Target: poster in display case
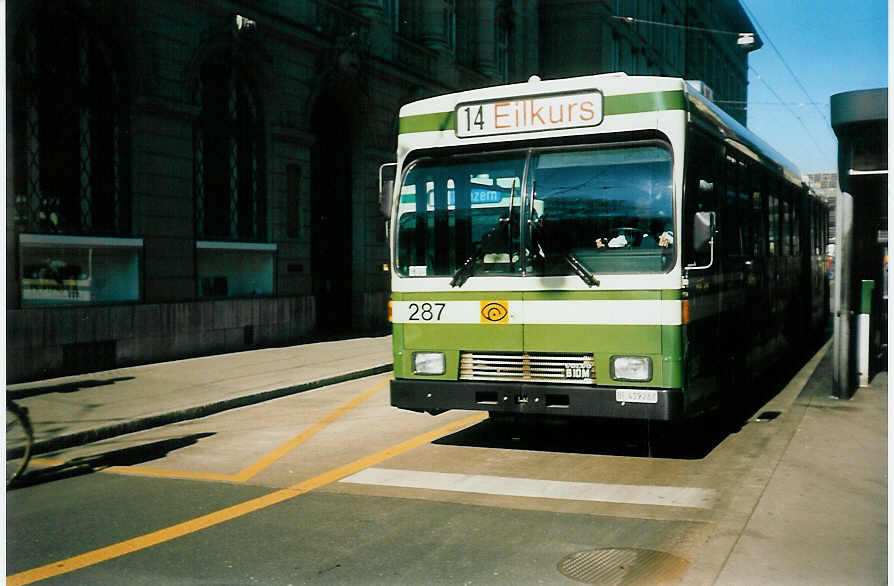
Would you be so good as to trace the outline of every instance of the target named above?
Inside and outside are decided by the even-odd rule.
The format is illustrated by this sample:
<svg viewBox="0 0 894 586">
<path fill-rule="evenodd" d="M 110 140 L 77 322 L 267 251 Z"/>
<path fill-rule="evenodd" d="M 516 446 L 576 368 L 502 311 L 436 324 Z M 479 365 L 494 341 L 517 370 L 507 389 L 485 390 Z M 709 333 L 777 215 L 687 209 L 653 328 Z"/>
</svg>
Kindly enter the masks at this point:
<svg viewBox="0 0 894 586">
<path fill-rule="evenodd" d="M 60 305 L 76 305 L 115 302 L 135 302 L 141 299 L 140 266 L 143 240 L 135 238 L 114 238 L 27 234 L 20 234 L 20 280 L 23 306 Z"/>
</svg>

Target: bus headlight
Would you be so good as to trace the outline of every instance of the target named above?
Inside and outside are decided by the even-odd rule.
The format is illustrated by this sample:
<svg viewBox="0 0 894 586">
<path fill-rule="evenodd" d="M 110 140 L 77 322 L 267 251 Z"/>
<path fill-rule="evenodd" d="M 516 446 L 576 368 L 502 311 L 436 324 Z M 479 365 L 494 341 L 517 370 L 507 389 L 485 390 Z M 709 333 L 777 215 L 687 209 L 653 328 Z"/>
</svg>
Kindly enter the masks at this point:
<svg viewBox="0 0 894 586">
<path fill-rule="evenodd" d="M 615 380 L 626 381 L 634 381 L 645 382 L 651 380 L 652 376 L 652 365 L 651 358 L 644 356 L 615 356 L 611 358 L 611 378 Z"/>
<path fill-rule="evenodd" d="M 441 375 L 445 373 L 445 354 L 437 352 L 418 352 L 413 355 L 413 362 L 414 374 L 433 375 Z"/>
</svg>

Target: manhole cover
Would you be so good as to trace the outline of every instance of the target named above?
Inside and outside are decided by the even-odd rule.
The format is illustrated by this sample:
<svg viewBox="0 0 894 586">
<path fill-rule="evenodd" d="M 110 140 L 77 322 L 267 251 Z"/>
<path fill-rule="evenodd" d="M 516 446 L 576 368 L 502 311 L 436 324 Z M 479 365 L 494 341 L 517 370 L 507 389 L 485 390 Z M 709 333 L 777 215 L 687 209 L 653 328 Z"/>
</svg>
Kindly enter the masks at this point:
<svg viewBox="0 0 894 586">
<path fill-rule="evenodd" d="M 611 548 L 606 549 L 586 550 L 568 555 L 559 562 L 557 570 L 567 577 L 582 583 L 604 585 L 633 585 L 678 584 L 690 561 L 661 551 L 631 548 Z"/>
</svg>

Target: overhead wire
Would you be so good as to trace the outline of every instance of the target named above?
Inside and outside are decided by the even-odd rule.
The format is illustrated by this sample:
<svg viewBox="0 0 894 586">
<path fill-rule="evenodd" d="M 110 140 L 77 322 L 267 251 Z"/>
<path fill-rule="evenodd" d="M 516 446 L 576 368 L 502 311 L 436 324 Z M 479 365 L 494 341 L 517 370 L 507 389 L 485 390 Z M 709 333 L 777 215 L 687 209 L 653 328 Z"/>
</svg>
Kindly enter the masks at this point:
<svg viewBox="0 0 894 586">
<path fill-rule="evenodd" d="M 758 101 L 736 100 L 714 100 L 716 103 L 746 105 L 750 104 L 753 105 L 764 105 L 783 106 L 787 105 L 792 106 L 803 107 L 814 104 L 824 106 L 829 106 L 829 102 L 786 102 L 782 103 L 775 101 Z"/>
<path fill-rule="evenodd" d="M 794 72 L 745 2 L 742 0 L 742 4 L 746 11 L 765 41 L 769 44 L 795 82 L 807 98 L 807 101 L 798 103 L 784 102 L 776 90 L 757 71 L 752 65 L 748 64 L 748 68 L 775 97 L 778 104 L 786 108 L 793 117 L 797 120 L 816 147 L 819 152 L 825 156 L 830 155 L 820 144 L 802 118 L 792 108 L 792 104 L 801 107 L 808 105 L 812 105 L 826 123 L 825 127 L 831 132 L 831 125 L 828 118 L 823 110 L 819 108 L 820 104 L 827 107 L 828 103 L 814 101 L 799 78 Z M 680 25 L 636 18 L 629 16 L 611 15 L 612 18 L 631 24 L 646 24 L 657 26 L 695 30 L 717 34 L 735 35 L 741 38 L 742 33 L 687 25 Z M 734 109 L 733 103 L 744 105 L 737 107 L 747 111 L 749 102 L 735 101 L 716 101 L 720 103 L 729 103 Z M 772 103 L 762 103 L 762 105 L 769 105 Z M 752 105 L 759 102 L 751 102 Z"/>
<path fill-rule="evenodd" d="M 792 109 L 790 105 L 787 105 L 776 91 L 757 71 L 753 66 L 749 64 L 748 69 L 753 72 L 757 79 L 761 81 L 776 98 L 780 104 L 784 106 L 801 125 L 816 147 L 820 154 L 827 156 L 830 154 L 822 148 L 817 140 L 811 132 L 809 128 L 800 116 Z"/>
<path fill-rule="evenodd" d="M 801 90 L 808 99 L 807 103 L 812 104 L 817 111 L 826 123 L 826 126 L 831 133 L 831 124 L 824 111 L 818 107 L 818 102 L 814 101 L 800 79 L 794 72 L 787 62 L 766 31 L 759 22 L 753 12 L 744 0 L 740 0 L 742 5 L 758 29 L 759 29 L 763 39 L 768 43 L 780 60 L 785 68 Z"/>
<path fill-rule="evenodd" d="M 725 30 L 707 28 L 688 25 L 675 24 L 644 19 L 628 16 L 612 15 L 612 18 L 618 20 L 631 24 L 647 24 L 664 27 L 691 30 L 736 36 L 740 36 L 745 33 L 736 32 Z"/>
</svg>

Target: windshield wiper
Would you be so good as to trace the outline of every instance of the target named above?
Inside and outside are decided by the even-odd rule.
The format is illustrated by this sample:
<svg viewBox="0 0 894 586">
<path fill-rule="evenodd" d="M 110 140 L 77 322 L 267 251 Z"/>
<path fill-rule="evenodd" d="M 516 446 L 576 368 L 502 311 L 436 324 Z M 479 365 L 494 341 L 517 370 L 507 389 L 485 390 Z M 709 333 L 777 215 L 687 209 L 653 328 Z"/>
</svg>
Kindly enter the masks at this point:
<svg viewBox="0 0 894 586">
<path fill-rule="evenodd" d="M 472 256 L 467 259 L 454 274 L 450 283 L 451 287 L 461 287 L 473 274 L 474 263 L 478 261 L 482 256 L 483 244 L 480 244 L 476 249 Z"/>
<path fill-rule="evenodd" d="M 484 235 L 473 253 L 455 272 L 450 283 L 451 287 L 460 287 L 474 274 L 474 264 L 483 259 L 485 247 L 497 236 L 498 231 L 502 229 L 504 223 L 509 223 L 509 218 L 498 218 L 497 224 Z"/>
<path fill-rule="evenodd" d="M 505 223 L 507 232 L 506 238 L 507 250 L 511 258 L 512 251 L 507 249 L 511 246 L 512 238 L 511 232 L 512 228 L 512 212 L 514 205 L 514 197 L 516 186 L 514 180 L 510 191 L 510 203 L 508 215 L 498 219 L 496 225 L 487 232 L 483 237 L 473 253 L 456 271 L 453 276 L 450 283 L 451 287 L 460 287 L 474 274 L 474 264 L 483 259 L 485 246 L 490 243 L 490 240 L 496 237 L 498 232 Z"/>
<path fill-rule="evenodd" d="M 571 252 L 567 252 L 565 259 L 571 267 L 574 272 L 590 287 L 596 286 L 600 286 L 600 282 L 596 276 Z M 533 239 L 532 245 L 536 248 L 536 252 L 545 263 L 551 255 L 542 248 L 541 238 L 538 237 Z M 542 227 L 535 220 L 534 227 Z M 543 221 L 541 216 L 540 221 Z"/>
<path fill-rule="evenodd" d="M 565 258 L 572 269 L 589 287 L 596 286 L 600 286 L 600 282 L 593 273 L 582 264 L 573 253 L 569 252 Z"/>
</svg>

